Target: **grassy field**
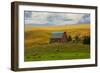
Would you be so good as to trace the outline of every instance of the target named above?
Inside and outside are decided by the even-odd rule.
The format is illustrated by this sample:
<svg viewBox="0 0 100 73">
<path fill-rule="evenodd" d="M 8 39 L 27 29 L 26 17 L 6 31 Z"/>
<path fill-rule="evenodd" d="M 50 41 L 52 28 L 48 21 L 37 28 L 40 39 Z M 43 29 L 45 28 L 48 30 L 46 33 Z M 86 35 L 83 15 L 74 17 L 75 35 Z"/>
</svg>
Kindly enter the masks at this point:
<svg viewBox="0 0 100 73">
<path fill-rule="evenodd" d="M 25 51 L 25 61 L 31 61 L 46 60 L 59 60 L 62 59 L 60 60 L 69 59 L 80 59 L 89 58 L 90 56 L 90 49 L 89 45 L 78 44 L 80 43 L 76 44 L 70 43 L 66 44 L 62 44 L 56 43 L 58 44 L 48 44 L 39 46 L 35 46 L 30 48 L 26 48 Z"/>
<path fill-rule="evenodd" d="M 55 32 L 64 31 L 68 34 L 66 35 L 71 35 L 73 39 L 75 36 L 76 35 L 80 35 L 80 37 L 85 36 L 91 35 L 90 34 L 90 25 L 88 24 L 82 24 L 80 25 L 75 25 L 59 26 L 40 26 L 42 27 L 38 26 L 30 27 L 31 26 L 26 27 L 25 25 L 25 39 L 24 46 L 25 44 L 25 49 L 24 53 L 25 51 L 24 57 L 25 55 L 24 60 L 27 61 L 34 61 L 49 60 L 58 60 L 73 59 L 83 59 L 90 58 L 90 45 L 85 45 L 81 43 L 73 43 L 71 42 L 63 44 L 59 43 L 51 44 L 49 44 L 49 39 L 51 36 L 51 32 Z"/>
</svg>

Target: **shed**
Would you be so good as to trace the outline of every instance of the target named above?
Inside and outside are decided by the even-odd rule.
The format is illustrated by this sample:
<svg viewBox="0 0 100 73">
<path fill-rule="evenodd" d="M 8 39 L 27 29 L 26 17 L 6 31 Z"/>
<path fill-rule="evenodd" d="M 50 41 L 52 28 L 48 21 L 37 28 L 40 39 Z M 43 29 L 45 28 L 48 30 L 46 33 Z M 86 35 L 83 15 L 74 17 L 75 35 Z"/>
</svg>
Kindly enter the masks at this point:
<svg viewBox="0 0 100 73">
<path fill-rule="evenodd" d="M 50 39 L 50 43 L 66 43 L 67 41 L 67 36 L 66 32 L 52 32 L 51 35 Z"/>
</svg>

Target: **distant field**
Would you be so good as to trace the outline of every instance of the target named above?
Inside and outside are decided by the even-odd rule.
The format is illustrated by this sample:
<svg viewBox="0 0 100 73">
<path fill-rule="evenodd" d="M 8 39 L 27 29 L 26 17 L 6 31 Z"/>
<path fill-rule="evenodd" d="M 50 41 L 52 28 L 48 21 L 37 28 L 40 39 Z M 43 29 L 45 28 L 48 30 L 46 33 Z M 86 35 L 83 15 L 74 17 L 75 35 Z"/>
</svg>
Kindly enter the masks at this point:
<svg viewBox="0 0 100 73">
<path fill-rule="evenodd" d="M 88 58 L 90 57 L 89 53 L 90 55 L 90 47 L 89 45 L 85 45 L 80 43 L 76 44 L 78 43 L 70 43 L 62 44 L 58 43 L 56 44 L 49 44 L 49 39 L 51 36 L 51 32 L 55 32 L 64 31 L 68 34 L 66 35 L 71 35 L 73 39 L 75 37 L 73 36 L 80 35 L 80 37 L 83 36 L 90 35 L 90 25 L 88 24 L 82 24 L 80 25 L 75 25 L 59 26 L 34 26 L 35 27 L 29 26 L 25 26 L 25 43 L 24 41 L 25 45 L 24 43 L 25 47 L 25 61 L 31 61 L 40 60 L 38 61 L 43 60 L 56 60 L 63 59 L 61 60 L 66 59 L 81 59 Z"/>
<path fill-rule="evenodd" d="M 90 27 L 90 25 L 88 24 L 79 24 L 71 25 L 59 26 L 35 26 L 31 27 L 33 26 L 28 26 L 28 23 L 25 28 L 25 31 L 38 30 L 60 30 L 73 29 L 73 30 L 76 29 L 89 29 Z M 31 29 L 30 30 L 30 28 L 31 28 Z"/>
</svg>

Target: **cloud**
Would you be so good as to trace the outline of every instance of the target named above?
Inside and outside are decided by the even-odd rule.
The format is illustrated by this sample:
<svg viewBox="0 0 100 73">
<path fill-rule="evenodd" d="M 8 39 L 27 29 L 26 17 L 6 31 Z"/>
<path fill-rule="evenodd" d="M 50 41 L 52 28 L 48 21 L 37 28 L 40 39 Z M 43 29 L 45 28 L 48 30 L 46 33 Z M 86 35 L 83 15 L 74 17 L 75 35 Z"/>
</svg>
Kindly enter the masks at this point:
<svg viewBox="0 0 100 73">
<path fill-rule="evenodd" d="M 31 19 L 32 17 L 32 12 L 30 11 L 24 11 L 24 17 L 27 21 L 27 19 Z"/>
<path fill-rule="evenodd" d="M 86 23 L 86 21 L 90 21 L 90 20 L 89 16 L 90 17 L 87 13 L 87 16 L 86 14 L 82 14 L 70 13 L 64 13 L 58 12 L 60 13 L 54 12 L 25 12 L 25 24 L 30 24 L 40 26 L 48 25 L 46 26 L 55 25 L 66 25 L 73 24 L 82 23 Z"/>
<path fill-rule="evenodd" d="M 40 23 L 45 24 L 47 22 L 46 19 L 45 15 L 46 16 L 47 16 L 46 13 L 35 12 L 31 12 L 31 13 L 26 11 L 24 14 L 25 14 L 25 24 L 42 24 Z M 31 16 L 30 17 L 30 15 L 31 15 Z"/>
<path fill-rule="evenodd" d="M 84 14 L 84 16 L 80 19 L 79 23 L 88 24 L 90 24 L 90 14 Z"/>
</svg>

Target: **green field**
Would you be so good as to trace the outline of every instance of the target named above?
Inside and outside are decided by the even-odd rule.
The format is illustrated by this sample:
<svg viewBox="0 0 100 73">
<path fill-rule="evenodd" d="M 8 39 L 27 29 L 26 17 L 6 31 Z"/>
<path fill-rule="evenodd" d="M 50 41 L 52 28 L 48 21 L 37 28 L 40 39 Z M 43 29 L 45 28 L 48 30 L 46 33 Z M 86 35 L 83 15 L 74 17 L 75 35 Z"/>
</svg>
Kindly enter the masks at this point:
<svg viewBox="0 0 100 73">
<path fill-rule="evenodd" d="M 57 26 L 33 26 L 35 27 L 29 26 L 25 26 L 25 40 L 24 44 L 25 48 L 24 55 L 24 60 L 27 61 L 35 61 L 50 60 L 60 60 L 75 59 L 83 59 L 90 58 L 90 45 L 86 45 L 81 43 L 75 43 L 71 42 L 65 43 L 61 44 L 63 43 L 54 43 L 56 44 L 52 43 L 52 44 L 49 43 L 51 35 L 51 32 L 56 32 L 63 31 L 67 33 L 67 35 L 71 35 L 73 39 L 75 35 L 80 35 L 80 39 L 82 36 L 86 36 L 90 35 L 90 25 L 88 24 L 82 24 L 80 25 L 75 25 L 59 26 L 61 27 Z"/>
</svg>

